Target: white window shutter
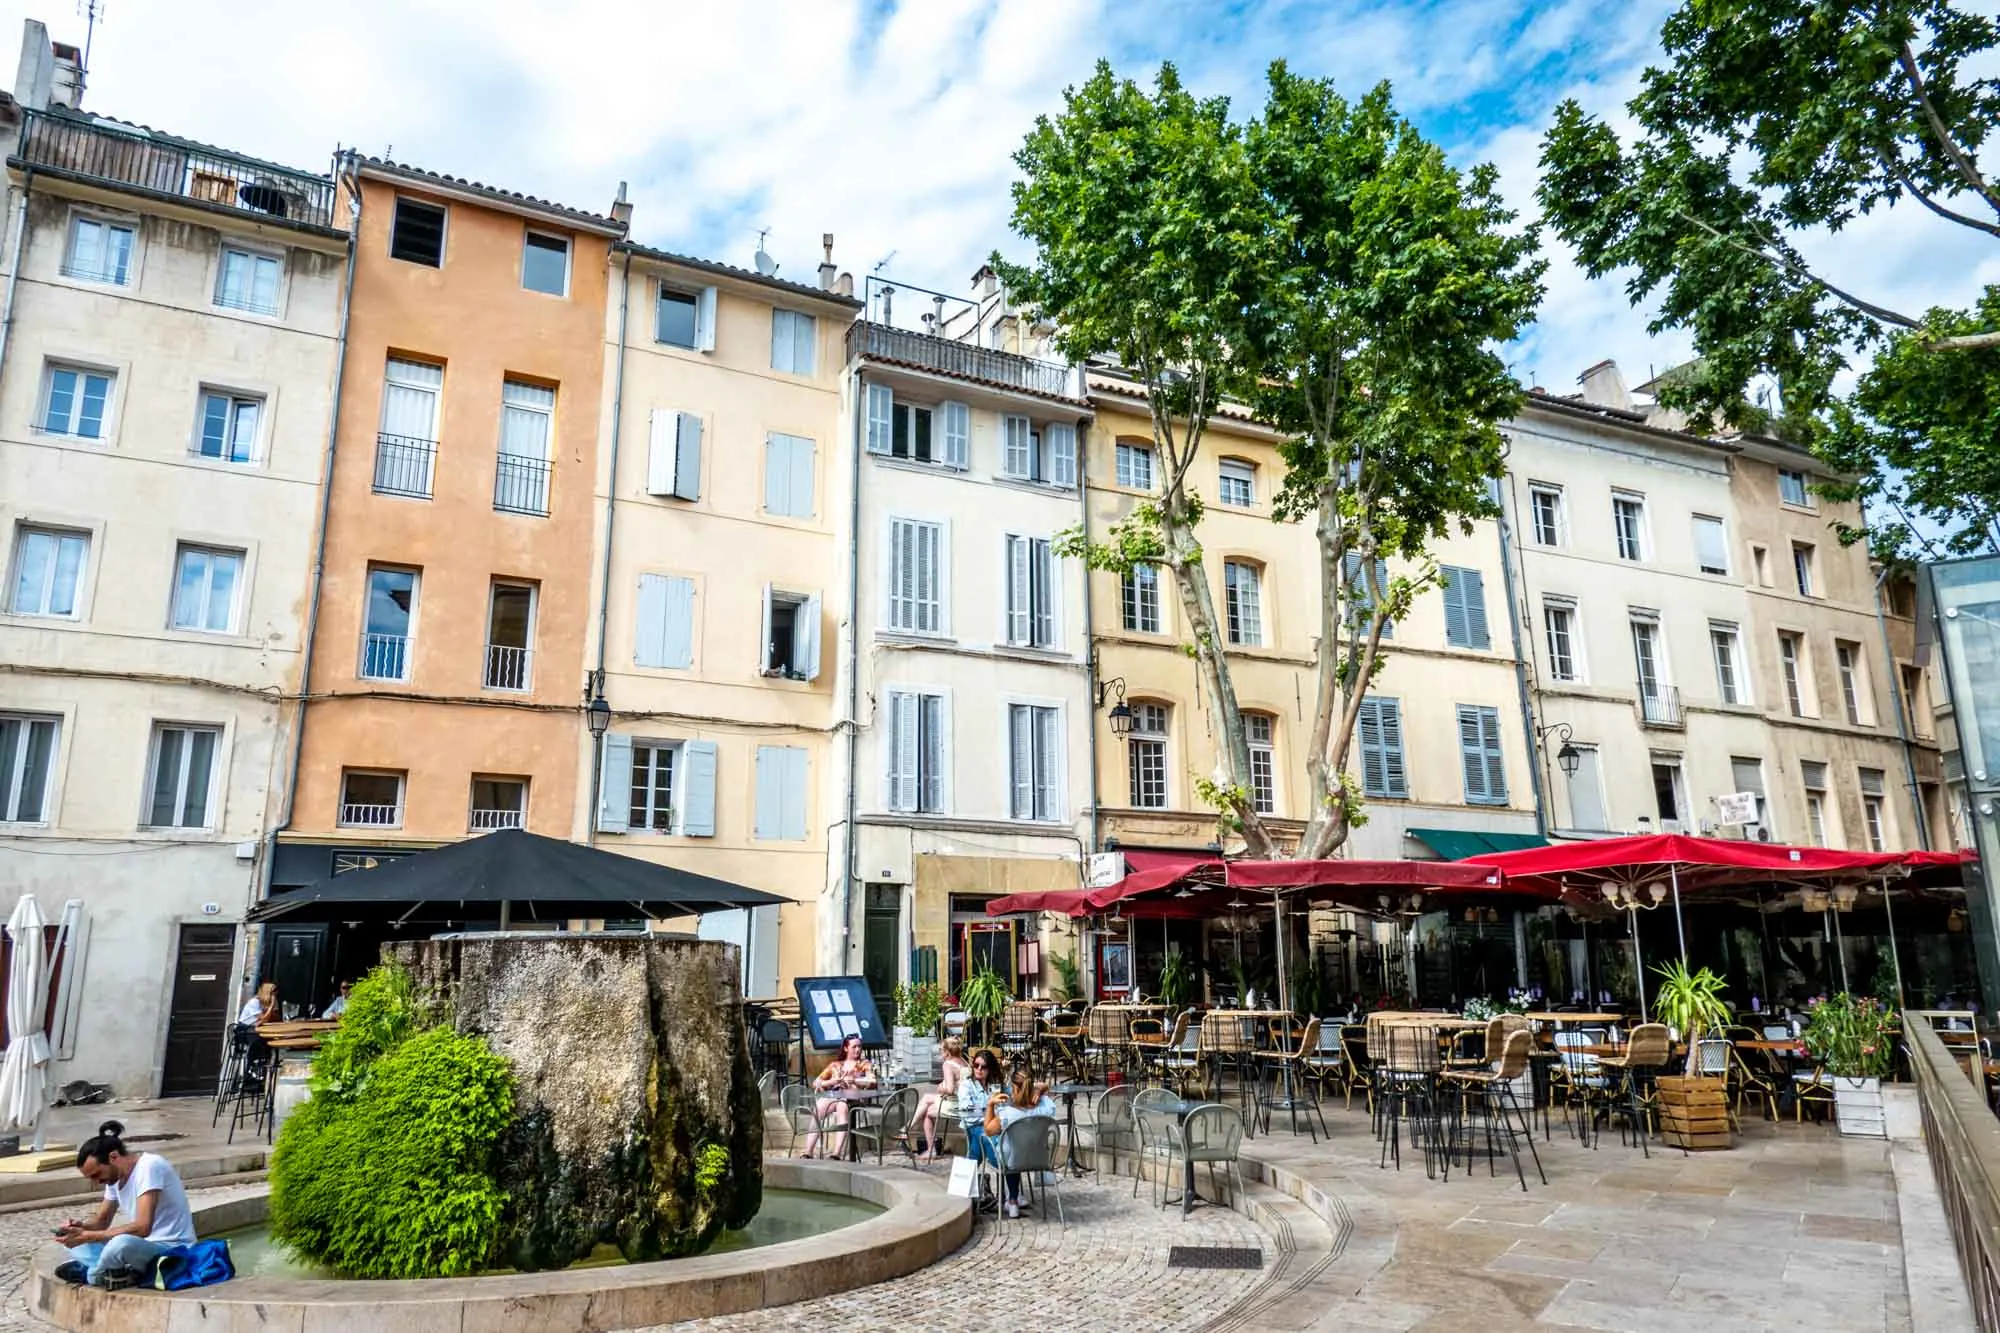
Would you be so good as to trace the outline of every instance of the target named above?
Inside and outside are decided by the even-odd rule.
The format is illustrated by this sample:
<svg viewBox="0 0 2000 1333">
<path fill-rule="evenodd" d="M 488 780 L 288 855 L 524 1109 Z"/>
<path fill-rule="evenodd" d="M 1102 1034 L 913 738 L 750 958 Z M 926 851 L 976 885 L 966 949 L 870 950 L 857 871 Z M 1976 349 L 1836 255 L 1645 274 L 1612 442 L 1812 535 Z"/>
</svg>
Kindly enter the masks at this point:
<svg viewBox="0 0 2000 1333">
<path fill-rule="evenodd" d="M 694 633 L 694 585 L 690 579 L 670 576 L 665 578 L 662 631 L 660 638 L 660 660 L 656 665 L 677 669 L 686 669 L 692 666 L 692 645 Z"/>
<path fill-rule="evenodd" d="M 596 817 L 597 830 L 607 832 L 623 832 L 627 830 L 630 806 L 633 759 L 633 745 L 631 736 L 607 732 L 603 738 L 599 785 L 599 806 Z"/>
<path fill-rule="evenodd" d="M 920 698 L 913 694 L 895 693 L 888 696 L 890 727 L 888 765 L 889 783 L 888 806 L 897 811 L 912 811 L 918 808 L 918 758 L 917 735 Z"/>
<path fill-rule="evenodd" d="M 1076 430 L 1072 424 L 1053 424 L 1046 428 L 1044 437 L 1048 455 L 1048 480 L 1054 485 L 1070 488 L 1077 486 Z"/>
<path fill-rule="evenodd" d="M 677 776 L 678 797 L 681 808 L 681 832 L 688 836 L 714 837 L 715 831 L 717 748 L 715 742 L 689 741 L 684 743 L 681 756 L 683 772 Z"/>
<path fill-rule="evenodd" d="M 667 590 L 668 578 L 659 575 L 645 574 L 640 576 L 635 617 L 634 654 L 635 664 L 644 667 L 662 667 L 666 665 L 665 648 L 668 597 Z"/>
<path fill-rule="evenodd" d="M 942 695 L 925 695 L 920 700 L 920 734 L 922 750 L 922 809 L 943 814 L 947 809 L 948 786 L 947 781 L 950 751 L 945 700 Z"/>
<path fill-rule="evenodd" d="M 970 433 L 969 408 L 964 402 L 946 401 L 940 407 L 943 443 L 942 460 L 945 465 L 962 471 L 969 466 L 969 437 Z"/>
<path fill-rule="evenodd" d="M 1006 574 L 1006 639 L 1009 644 L 1023 645 L 1032 642 L 1032 611 L 1030 559 L 1030 543 L 1026 538 L 1007 536 L 1005 540 Z"/>
<path fill-rule="evenodd" d="M 868 453 L 887 455 L 893 451 L 893 392 L 887 385 L 869 384 L 867 388 L 866 449 Z"/>
<path fill-rule="evenodd" d="M 790 461 L 789 470 L 790 492 L 787 512 L 793 517 L 810 518 L 815 512 L 816 443 L 807 437 L 792 437 L 790 441 Z"/>
<path fill-rule="evenodd" d="M 1013 818 L 1025 819 L 1033 817 L 1033 724 L 1032 709 L 1022 705 L 1011 705 L 1009 711 L 1010 737 L 1010 812 Z"/>
<path fill-rule="evenodd" d="M 793 666 L 808 681 L 815 681 L 820 674 L 822 601 L 820 593 L 813 593 L 798 608 L 795 620 Z"/>
<path fill-rule="evenodd" d="M 649 447 L 647 481 L 647 493 L 656 496 L 671 496 L 675 494 L 676 434 L 680 414 L 670 409 L 653 408 L 650 415 Z"/>
<path fill-rule="evenodd" d="M 1028 478 L 1033 476 L 1032 450 L 1030 443 L 1031 423 L 1026 416 L 1010 414 L 1003 417 L 1003 470 L 1009 477 Z"/>
<path fill-rule="evenodd" d="M 765 583 L 763 591 L 762 610 L 759 646 L 759 655 L 760 671 L 769 672 L 772 666 L 770 649 L 772 640 L 773 602 L 773 584 Z"/>
<path fill-rule="evenodd" d="M 1033 621 L 1031 642 L 1038 647 L 1050 648 L 1056 646 L 1056 636 L 1054 568 L 1051 543 L 1045 539 L 1036 539 L 1030 545 L 1030 586 Z"/>
<path fill-rule="evenodd" d="M 1058 819 L 1062 815 L 1059 776 L 1059 746 L 1060 742 L 1059 713 L 1056 708 L 1036 708 L 1032 710 L 1035 722 L 1035 797 L 1034 818 Z"/>
<path fill-rule="evenodd" d="M 781 836 L 783 784 L 782 747 L 758 746 L 755 759 L 755 796 L 753 838 L 760 840 L 776 839 Z"/>
<path fill-rule="evenodd" d="M 692 502 L 699 498 L 703 425 L 701 418 L 691 413 L 683 412 L 678 414 L 676 433 L 673 495 Z"/>
<path fill-rule="evenodd" d="M 697 297 L 695 337 L 696 350 L 712 353 L 716 344 L 717 288 L 710 286 L 702 289 Z"/>
<path fill-rule="evenodd" d="M 767 436 L 765 452 L 765 486 L 764 509 L 767 514 L 786 515 L 792 512 L 790 506 L 793 485 L 790 474 L 793 456 L 790 437 L 772 432 Z"/>
</svg>

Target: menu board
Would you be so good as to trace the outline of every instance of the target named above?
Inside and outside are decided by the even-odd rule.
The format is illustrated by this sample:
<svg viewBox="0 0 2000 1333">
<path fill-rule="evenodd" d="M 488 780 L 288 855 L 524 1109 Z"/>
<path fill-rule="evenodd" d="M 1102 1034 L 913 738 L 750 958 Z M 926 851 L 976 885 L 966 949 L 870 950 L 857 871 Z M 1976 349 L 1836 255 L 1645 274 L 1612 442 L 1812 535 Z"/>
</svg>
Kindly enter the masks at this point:
<svg viewBox="0 0 2000 1333">
<path fill-rule="evenodd" d="M 864 977 L 858 976 L 795 978 L 794 985 L 799 1002 L 801 1021 L 806 1039 L 817 1050 L 837 1049 L 848 1036 L 859 1036 L 865 1048 L 886 1045 L 887 1039 L 874 998 Z"/>
</svg>

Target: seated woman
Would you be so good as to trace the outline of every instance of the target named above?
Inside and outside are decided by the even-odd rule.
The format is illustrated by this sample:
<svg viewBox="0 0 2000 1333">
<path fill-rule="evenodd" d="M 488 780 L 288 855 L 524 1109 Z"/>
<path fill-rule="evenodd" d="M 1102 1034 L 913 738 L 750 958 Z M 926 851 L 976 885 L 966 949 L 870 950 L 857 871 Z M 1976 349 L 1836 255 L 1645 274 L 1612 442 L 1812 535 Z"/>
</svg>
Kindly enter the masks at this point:
<svg viewBox="0 0 2000 1333">
<path fill-rule="evenodd" d="M 254 995 L 248 998 L 240 1010 L 236 1021 L 240 1025 L 255 1026 L 276 1021 L 279 1016 L 279 1004 L 277 987 L 274 982 L 266 980 L 259 985 Z"/>
<path fill-rule="evenodd" d="M 154 1153 L 133 1154 L 121 1140 L 123 1125 L 114 1120 L 102 1123 L 96 1136 L 85 1141 L 77 1152 L 77 1168 L 90 1181 L 103 1187 L 103 1203 L 88 1223 L 71 1219 L 56 1231 L 56 1239 L 76 1256 L 58 1267 L 56 1275 L 71 1283 L 101 1285 L 107 1272 L 127 1269 L 134 1283 L 143 1282 L 162 1252 L 194 1243 L 196 1237 L 187 1195 L 174 1167 Z"/>
<path fill-rule="evenodd" d="M 1025 1062 L 1014 1071 L 1011 1092 L 997 1094 L 988 1102 L 983 1134 L 989 1140 L 995 1140 L 1011 1125 L 1031 1116 L 1054 1118 L 1056 1114 L 1055 1098 L 1048 1093 L 1047 1085 L 1035 1081 Z M 1021 1188 L 1021 1172 L 1008 1172 L 1005 1176 L 1005 1215 L 1011 1219 L 1019 1216 Z M 998 1164 L 996 1144 L 987 1148 L 987 1160 Z"/>
<path fill-rule="evenodd" d="M 915 1122 L 916 1136 L 924 1146 L 924 1161 L 934 1161 L 940 1155 L 941 1141 L 937 1123 L 940 1112 L 947 1104 L 956 1108 L 960 1088 L 969 1072 L 969 1065 L 965 1058 L 963 1040 L 953 1035 L 942 1042 L 942 1075 L 937 1091 L 926 1095 L 920 1104 Z"/>
<path fill-rule="evenodd" d="M 876 1078 L 871 1062 L 864 1056 L 860 1036 L 849 1036 L 843 1042 L 840 1054 L 822 1071 L 814 1083 L 814 1089 L 822 1094 L 875 1087 Z M 846 1100 L 837 1097 L 821 1095 L 816 1102 L 816 1124 L 823 1124 L 831 1120 L 843 1128 L 833 1136 L 832 1155 L 837 1158 L 842 1155 L 846 1142 L 845 1127 L 849 1120 L 850 1108 Z M 806 1140 L 802 1156 L 815 1157 L 821 1134 L 816 1127 Z"/>
<path fill-rule="evenodd" d="M 959 1117 L 967 1139 L 965 1156 L 978 1160 L 986 1157 L 983 1128 L 990 1097 L 1004 1088 L 1001 1059 L 992 1049 L 982 1049 L 972 1054 L 967 1075 L 958 1085 Z"/>
</svg>

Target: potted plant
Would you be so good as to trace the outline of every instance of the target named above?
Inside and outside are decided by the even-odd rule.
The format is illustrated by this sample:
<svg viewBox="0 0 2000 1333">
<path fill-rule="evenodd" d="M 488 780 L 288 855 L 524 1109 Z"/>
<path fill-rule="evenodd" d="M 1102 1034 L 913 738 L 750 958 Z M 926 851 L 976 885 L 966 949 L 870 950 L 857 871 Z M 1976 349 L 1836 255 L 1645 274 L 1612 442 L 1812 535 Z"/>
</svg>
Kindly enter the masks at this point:
<svg viewBox="0 0 2000 1333">
<path fill-rule="evenodd" d="M 937 1032 L 943 997 L 940 987 L 935 982 L 901 983 L 894 989 L 893 998 L 896 1010 L 896 1025 L 893 1032 L 895 1054 L 907 1070 L 921 1078 L 933 1077 L 936 1063 Z"/>
<path fill-rule="evenodd" d="M 1050 961 L 1058 977 L 1055 999 L 1065 1003 L 1084 997 L 1080 962 L 1074 954 L 1062 955 L 1051 955 Z"/>
<path fill-rule="evenodd" d="M 1655 967 L 1659 979 L 1652 1005 L 1656 1019 L 1666 1024 L 1674 1035 L 1688 1046 L 1686 1072 L 1691 1077 L 1699 1075 L 1697 1043 L 1710 1032 L 1720 1031 L 1732 1019 L 1732 1008 L 1721 998 L 1727 983 L 1707 966 L 1691 972 L 1683 961 L 1677 960 Z"/>
<path fill-rule="evenodd" d="M 1005 983 L 991 968 L 982 966 L 967 980 L 960 993 L 960 1007 L 967 1016 L 969 1024 L 977 1024 L 980 1044 L 990 1044 L 993 1039 L 993 1025 L 1003 1012 L 1009 997 Z"/>
<path fill-rule="evenodd" d="M 1195 993 L 1196 979 L 1192 961 L 1176 947 L 1169 946 L 1162 964 L 1159 986 L 1161 1001 L 1176 1011 L 1192 1002 Z"/>
<path fill-rule="evenodd" d="M 1817 1000 L 1811 1005 L 1802 1038 L 1813 1059 L 1832 1081 L 1838 1129 L 1845 1136 L 1887 1137 L 1880 1080 L 1889 1073 L 1893 1065 L 1896 1015 L 1891 1007 L 1874 998 L 1843 992 Z"/>
</svg>

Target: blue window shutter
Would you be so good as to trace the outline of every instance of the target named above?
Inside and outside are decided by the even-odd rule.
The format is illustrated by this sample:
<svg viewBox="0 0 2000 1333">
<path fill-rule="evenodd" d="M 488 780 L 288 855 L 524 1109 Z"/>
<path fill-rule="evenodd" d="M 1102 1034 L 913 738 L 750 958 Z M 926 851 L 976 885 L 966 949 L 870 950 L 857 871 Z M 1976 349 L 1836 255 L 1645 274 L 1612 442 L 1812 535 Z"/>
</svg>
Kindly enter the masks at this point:
<svg viewBox="0 0 2000 1333">
<path fill-rule="evenodd" d="M 800 747 L 760 746 L 757 751 L 754 838 L 761 840 L 803 840 L 805 836 L 805 815 L 807 764 L 807 751 Z"/>
<path fill-rule="evenodd" d="M 1467 569 L 1458 572 L 1464 589 L 1462 597 L 1468 646 L 1480 650 L 1490 649 L 1491 643 L 1483 586 L 1483 576 L 1479 570 Z"/>
<path fill-rule="evenodd" d="M 815 512 L 816 444 L 812 439 L 792 436 L 791 443 L 789 514 L 796 517 L 811 518 Z"/>
<path fill-rule="evenodd" d="M 1484 752 L 1484 730 L 1477 708 L 1460 705 L 1456 709 L 1462 763 L 1465 799 L 1469 803 L 1488 803 L 1487 779 Z"/>
<path fill-rule="evenodd" d="M 1467 624 L 1464 577 L 1467 571 L 1446 565 L 1442 571 L 1444 578 L 1443 592 L 1447 641 L 1449 645 L 1457 647 L 1470 647 L 1470 636 Z"/>
<path fill-rule="evenodd" d="M 683 412 L 678 415 L 675 446 L 674 496 L 692 501 L 699 499 L 703 424 L 701 418 L 691 413 Z"/>
<path fill-rule="evenodd" d="M 801 841 L 806 839 L 808 783 L 808 751 L 802 747 L 785 747 L 782 752 L 784 757 L 783 816 L 780 836 L 788 840 Z"/>
<path fill-rule="evenodd" d="M 765 487 L 764 512 L 774 515 L 789 515 L 793 485 L 791 478 L 793 454 L 790 437 L 772 432 L 767 437 L 765 455 Z"/>
<path fill-rule="evenodd" d="M 1400 717 L 1400 699 L 1379 699 L 1378 704 L 1379 733 L 1383 770 L 1383 795 L 1405 799 L 1408 795 L 1407 777 Z"/>
<path fill-rule="evenodd" d="M 665 667 L 664 645 L 667 605 L 667 577 L 658 575 L 645 574 L 640 576 L 635 617 L 635 665 L 649 667 Z"/>
<path fill-rule="evenodd" d="M 1367 697 L 1362 700 L 1357 713 L 1358 744 L 1360 752 L 1363 790 L 1366 796 L 1380 796 L 1386 794 L 1384 772 L 1379 698 Z"/>
<path fill-rule="evenodd" d="M 1498 709 L 1490 707 L 1478 709 L 1482 726 L 1482 745 L 1486 768 L 1486 789 L 1489 801 L 1503 805 L 1508 800 Z"/>
<path fill-rule="evenodd" d="M 779 758 L 780 747 L 758 746 L 755 758 L 755 795 L 753 837 L 759 840 L 776 839 L 781 819 L 782 783 L 783 772 Z"/>
<path fill-rule="evenodd" d="M 663 585 L 659 645 L 659 661 L 651 664 L 674 669 L 691 668 L 694 625 L 694 586 L 691 580 L 673 575 L 658 579 Z"/>
<path fill-rule="evenodd" d="M 604 735 L 599 787 L 599 807 L 596 818 L 598 831 L 621 832 L 627 831 L 631 797 L 633 745 L 631 736 L 614 733 Z"/>
<path fill-rule="evenodd" d="M 681 807 L 682 834 L 689 836 L 713 837 L 715 833 L 717 746 L 714 742 L 688 741 L 683 744 L 681 758 L 683 770 L 676 783 L 680 790 L 676 795 Z"/>
</svg>

